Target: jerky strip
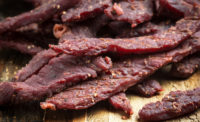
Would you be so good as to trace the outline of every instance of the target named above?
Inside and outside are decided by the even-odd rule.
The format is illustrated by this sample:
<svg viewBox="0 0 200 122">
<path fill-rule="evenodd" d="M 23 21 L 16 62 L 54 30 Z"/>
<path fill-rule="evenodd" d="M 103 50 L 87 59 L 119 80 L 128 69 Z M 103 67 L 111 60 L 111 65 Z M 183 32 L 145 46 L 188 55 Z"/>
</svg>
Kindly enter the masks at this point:
<svg viewBox="0 0 200 122">
<path fill-rule="evenodd" d="M 153 4 L 152 0 L 133 0 L 125 0 L 118 3 L 114 3 L 114 5 L 113 6 L 106 9 L 105 10 L 105 14 L 109 17 L 114 20 L 122 21 L 130 23 L 133 26 L 131 27 L 136 27 L 137 25 L 146 21 L 148 21 L 152 18 L 153 14 Z"/>
<path fill-rule="evenodd" d="M 200 88 L 197 88 L 193 90 L 183 91 L 175 91 L 171 92 L 162 99 L 162 101 L 160 101 L 153 103 L 146 104 L 139 112 L 140 119 L 146 121 L 161 121 L 170 119 L 178 117 L 183 115 L 188 114 L 196 110 L 200 107 Z"/>
<path fill-rule="evenodd" d="M 69 22 L 80 21 L 85 20 L 89 18 L 94 17 L 104 12 L 104 9 L 110 6 L 112 2 L 111 0 L 82 0 L 79 4 L 72 8 L 67 10 L 68 11 L 63 11 L 62 20 L 64 22 Z"/>
<path fill-rule="evenodd" d="M 5 84 L 9 86 L 7 87 L 12 87 L 13 91 L 12 93 L 8 92 L 7 89 L 1 87 L 2 86 L 4 86 L 4 83 L 0 83 L 0 87 L 0 91 L 4 93 L 7 92 L 12 95 L 10 98 L 0 98 L 0 105 L 2 105 L 10 103 L 15 104 L 43 99 L 45 97 L 50 97 L 55 93 L 57 93 L 61 91 L 68 86 L 70 86 L 80 81 L 81 81 L 85 80 L 89 78 L 93 78 L 97 77 L 97 73 L 108 70 L 112 66 L 110 58 L 106 57 L 105 58 L 99 57 L 93 58 L 81 57 L 77 57 L 71 56 L 64 54 L 63 54 L 58 57 L 56 57 L 50 60 L 48 64 L 43 67 L 37 74 L 34 74 L 24 82 L 10 82 Z"/>
<path fill-rule="evenodd" d="M 200 64 L 200 57 L 198 56 L 194 56 L 196 55 L 189 57 L 188 57 L 183 60 L 180 62 L 176 63 L 172 65 L 172 69 L 171 69 L 170 73 L 173 77 L 180 78 L 186 78 L 190 77 L 193 73 L 195 73 L 198 68 L 199 68 Z"/>
<path fill-rule="evenodd" d="M 129 115 L 132 115 L 133 113 L 133 112 L 129 99 L 127 98 L 125 93 L 119 93 L 115 95 L 110 98 L 109 99 L 110 104 L 116 109 L 122 110 Z"/>
<path fill-rule="evenodd" d="M 2 33 L 10 30 L 14 30 L 20 27 L 33 23 L 38 23 L 46 20 L 50 18 L 55 14 L 60 12 L 64 9 L 70 8 L 71 7 L 78 3 L 81 0 L 72 0 L 74 1 L 68 0 L 52 0 L 34 9 L 29 12 L 24 13 L 14 17 L 9 17 L 0 22 L 0 33 Z"/>
<path fill-rule="evenodd" d="M 155 80 L 150 79 L 150 80 L 143 81 L 143 82 L 132 87 L 128 89 L 130 91 L 142 96 L 149 97 L 151 97 L 157 94 L 161 91 L 162 91 L 162 88 L 159 82 Z"/>
<path fill-rule="evenodd" d="M 0 48 L 8 48 L 16 50 L 21 52 L 22 53 L 27 54 L 34 55 L 43 50 L 42 48 L 35 45 L 31 43 L 25 42 L 20 41 L 22 42 L 13 41 L 1 40 L 0 41 Z"/>
<path fill-rule="evenodd" d="M 65 42 L 59 44 L 58 46 L 50 45 L 50 47 L 56 51 L 74 55 L 96 55 L 108 52 L 113 52 L 125 54 L 136 53 L 136 54 L 149 53 L 158 52 L 171 49 L 175 47 L 183 41 L 187 39 L 195 32 L 199 30 L 200 25 L 200 21 L 195 19 L 196 20 L 190 19 L 182 19 L 177 22 L 176 25 L 172 27 L 167 30 L 153 35 L 140 37 L 125 39 L 121 39 L 101 38 L 84 38 L 80 39 L 68 40 L 66 38 Z"/>
<path fill-rule="evenodd" d="M 168 52 L 161 53 L 157 54 L 147 55 L 149 56 L 133 57 L 130 56 L 126 59 L 124 58 L 114 63 L 112 69 L 110 69 L 110 74 L 104 75 L 97 79 L 88 81 L 65 90 L 65 91 L 53 96 L 40 104 L 42 109 L 46 109 L 48 108 L 53 110 L 58 109 L 85 109 L 92 106 L 101 101 L 107 99 L 120 92 L 124 91 L 130 87 L 138 83 L 146 78 L 162 67 L 170 63 L 179 61 L 190 54 L 200 50 L 200 40 L 199 38 L 200 32 L 195 34 L 196 38 L 188 40 L 183 43 L 178 47 Z"/>
</svg>

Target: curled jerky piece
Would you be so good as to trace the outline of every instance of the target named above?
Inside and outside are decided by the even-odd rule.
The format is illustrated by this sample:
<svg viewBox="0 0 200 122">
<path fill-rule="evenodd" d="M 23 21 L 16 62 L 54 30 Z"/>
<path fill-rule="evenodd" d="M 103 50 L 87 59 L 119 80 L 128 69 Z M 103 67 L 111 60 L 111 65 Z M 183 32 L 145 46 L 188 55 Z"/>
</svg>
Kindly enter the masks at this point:
<svg viewBox="0 0 200 122">
<path fill-rule="evenodd" d="M 189 77 L 199 68 L 200 64 L 200 57 L 196 55 L 194 55 L 189 57 L 188 57 L 184 59 L 180 62 L 176 63 L 172 65 L 172 69 L 171 69 L 170 73 L 173 77 L 180 78 L 187 78 Z"/>
<path fill-rule="evenodd" d="M 13 41 L 15 40 L 11 41 L 5 40 L 0 40 L 0 48 L 8 48 L 16 50 L 21 52 L 22 53 L 27 54 L 34 55 L 43 50 L 42 48 L 35 45 L 31 43 L 22 41 Z"/>
<path fill-rule="evenodd" d="M 186 16 L 199 16 L 200 14 L 200 9 L 198 7 L 200 4 L 200 2 L 197 0 L 157 0 L 156 3 L 157 12 L 159 16 L 169 17 L 172 18 L 176 18 L 174 19 L 180 18 Z"/>
<path fill-rule="evenodd" d="M 183 115 L 188 114 L 196 110 L 200 107 L 200 88 L 197 88 L 193 90 L 183 91 L 175 91 L 171 92 L 162 99 L 162 101 L 160 101 L 153 103 L 146 104 L 139 112 L 140 119 L 146 121 L 161 121 L 170 119 L 178 117 Z"/>
<path fill-rule="evenodd" d="M 128 89 L 128 90 L 133 92 L 142 96 L 149 97 L 151 97 L 157 94 L 161 91 L 162 91 L 162 88 L 159 82 L 155 80 L 149 79 L 151 80 L 145 80 L 141 83 L 136 85 L 135 86 Z"/>
<path fill-rule="evenodd" d="M 22 103 L 27 102 L 38 100 L 40 100 L 47 96 L 49 97 L 53 95 L 55 93 L 57 93 L 61 91 L 67 87 L 72 85 L 78 82 L 85 80 L 89 78 L 93 78 L 97 77 L 97 73 L 99 73 L 102 71 L 107 71 L 112 65 L 110 58 L 106 57 L 105 58 L 101 57 L 77 57 L 71 56 L 64 54 L 63 54 L 58 57 L 52 58 L 47 65 L 46 65 L 39 70 L 38 73 L 33 74 L 30 78 L 23 82 L 16 82 L 0 83 L 0 90 L 2 94 L 8 92 L 8 97 L 2 98 L 1 96 L 3 95 L 0 95 L 0 105 L 4 105 L 9 103 L 14 104 Z M 6 84 L 8 88 L 12 87 L 13 92 L 8 91 L 4 87 L 2 88 Z"/>
<path fill-rule="evenodd" d="M 125 1 L 121 1 L 118 3 L 114 3 L 114 5 L 106 9 L 105 10 L 105 14 L 109 17 L 114 20 L 122 21 L 130 23 L 133 26 L 131 27 L 136 27 L 137 25 L 146 21 L 148 21 L 152 18 L 153 14 L 153 4 L 152 0 L 123 0 Z"/>
<path fill-rule="evenodd" d="M 115 95 L 110 98 L 109 99 L 110 104 L 115 108 L 118 109 L 123 110 L 126 114 L 130 115 L 134 114 L 133 113 L 132 107 L 129 100 L 126 96 L 126 94 L 122 92 L 123 93 L 119 93 Z"/>
<path fill-rule="evenodd" d="M 182 19 L 177 22 L 175 26 L 173 26 L 167 30 L 153 35 L 140 37 L 130 38 L 121 39 L 103 38 L 84 38 L 71 40 L 67 40 L 67 38 L 62 44 L 61 42 L 58 46 L 52 45 L 49 46 L 56 51 L 61 52 L 62 52 L 73 55 L 98 55 L 103 53 L 112 52 L 124 54 L 133 54 L 131 53 L 139 54 L 156 52 L 160 52 L 162 51 L 171 49 L 175 47 L 183 41 L 187 39 L 194 33 L 199 30 L 200 25 L 200 21 L 197 19 Z"/>
<path fill-rule="evenodd" d="M 103 13 L 104 9 L 110 6 L 112 2 L 112 0 L 82 0 L 79 4 L 72 8 L 67 10 L 68 11 L 63 11 L 62 20 L 64 22 L 68 22 L 81 21 L 92 17 L 96 17 L 95 16 Z"/>
<path fill-rule="evenodd" d="M 42 22 L 50 18 L 55 14 L 60 12 L 64 9 L 70 8 L 71 7 L 78 3 L 81 0 L 72 0 L 74 1 L 68 0 L 50 0 L 50 1 L 34 9 L 29 12 L 24 13 L 14 17 L 9 17 L 0 22 L 0 33 L 2 33 L 10 30 L 14 30 L 20 27 L 33 23 L 37 23 Z"/>
<path fill-rule="evenodd" d="M 113 68 L 108 71 L 110 72 L 96 79 L 85 82 L 72 87 L 60 93 L 53 96 L 40 104 L 42 109 L 54 109 L 52 110 L 59 109 L 85 109 L 92 106 L 101 101 L 107 99 L 120 92 L 124 91 L 130 87 L 133 86 L 151 75 L 156 71 L 166 65 L 173 62 L 177 62 L 194 52 L 200 50 L 200 40 L 198 36 L 193 39 L 188 40 L 183 43 L 178 47 L 170 51 L 161 53 L 138 57 L 138 56 L 133 57 L 129 56 L 126 58 L 120 58 L 117 62 L 113 63 Z"/>
</svg>

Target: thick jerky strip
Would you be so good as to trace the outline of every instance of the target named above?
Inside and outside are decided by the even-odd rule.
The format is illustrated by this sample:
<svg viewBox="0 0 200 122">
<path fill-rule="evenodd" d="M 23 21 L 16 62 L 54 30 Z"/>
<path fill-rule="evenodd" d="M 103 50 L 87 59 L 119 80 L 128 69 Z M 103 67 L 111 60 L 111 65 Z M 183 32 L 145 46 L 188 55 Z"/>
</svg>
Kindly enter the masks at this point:
<svg viewBox="0 0 200 122">
<path fill-rule="evenodd" d="M 147 97 L 151 97 L 157 94 L 161 91 L 162 91 L 162 88 L 159 82 L 155 80 L 149 79 L 151 80 L 146 80 L 141 83 L 134 86 L 128 89 L 130 91 L 139 95 Z"/>
<path fill-rule="evenodd" d="M 113 6 L 106 9 L 105 10 L 105 14 L 109 17 L 114 20 L 122 21 L 130 23 L 133 26 L 131 27 L 136 27 L 137 25 L 146 21 L 148 21 L 152 18 L 153 14 L 153 4 L 152 0 L 125 0 L 118 3 L 114 3 L 114 5 Z"/>
<path fill-rule="evenodd" d="M 37 73 L 33 75 L 25 81 L 23 82 L 10 82 L 6 83 L 7 87 L 12 87 L 13 90 L 12 95 L 10 98 L 4 97 L 6 98 L 0 98 L 0 105 L 6 104 L 9 103 L 15 104 L 43 99 L 44 97 L 51 96 L 55 93 L 57 93 L 61 91 L 68 86 L 70 86 L 80 81 L 81 81 L 85 80 L 89 78 L 93 78 L 97 77 L 97 73 L 108 70 L 112 65 L 110 58 L 106 57 L 105 58 L 99 57 L 89 57 L 91 58 L 83 57 L 77 57 L 71 56 L 64 54 L 63 54 L 58 57 L 56 57 L 50 60 L 48 64 L 46 65 Z M 10 93 L 6 89 L 1 87 L 5 85 L 6 84 L 4 83 L 0 83 L 0 89 L 0 91 L 4 93 L 6 92 Z"/>
<path fill-rule="evenodd" d="M 18 82 L 16 81 L 22 82 L 29 78 L 30 77 L 34 74 L 38 72 L 41 68 L 47 64 L 48 64 L 49 60 L 58 55 L 59 54 L 54 51 L 50 49 L 47 50 L 42 51 L 39 53 L 36 54 L 38 55 L 35 55 L 29 63 L 17 73 L 14 79 L 14 81 Z"/>
<path fill-rule="evenodd" d="M 66 38 L 65 42 L 61 43 L 57 46 L 50 45 L 50 47 L 56 51 L 61 52 L 62 52 L 73 55 L 96 55 L 108 52 L 113 52 L 125 54 L 129 54 L 134 53 L 138 54 L 147 53 L 160 52 L 162 51 L 171 49 L 175 47 L 183 41 L 189 38 L 192 34 L 198 30 L 199 30 L 200 25 L 200 21 L 196 19 L 182 19 L 177 22 L 175 26 L 173 26 L 167 30 L 153 35 L 140 37 L 131 38 L 123 39 L 100 38 L 84 38 L 80 39 L 68 40 Z"/>
<path fill-rule="evenodd" d="M 162 67 L 170 63 L 179 61 L 190 54 L 200 50 L 200 40 L 198 37 L 200 33 L 194 38 L 196 39 L 191 39 L 186 41 L 176 48 L 168 52 L 161 53 L 157 54 L 147 55 L 149 56 L 133 57 L 130 56 L 126 59 L 124 58 L 113 63 L 113 67 L 110 71 L 110 74 L 104 75 L 97 79 L 88 81 L 70 88 L 48 99 L 40 104 L 42 109 L 47 109 L 47 108 L 55 110 L 56 109 L 85 109 L 92 106 L 101 101 L 107 99 L 120 92 L 124 91 L 130 87 L 138 83 L 146 78 Z"/>
<path fill-rule="evenodd" d="M 15 41 L 10 41 L 4 40 L 0 40 L 0 48 L 8 48 L 16 50 L 21 52 L 22 53 L 27 54 L 34 55 L 43 50 L 42 48 L 35 45 L 31 43 L 27 42 L 19 41 L 21 42 Z"/>
<path fill-rule="evenodd" d="M 82 0 L 79 4 L 72 8 L 67 10 L 68 11 L 63 11 L 62 20 L 64 22 L 69 22 L 80 21 L 85 20 L 92 17 L 96 17 L 95 16 L 100 14 L 103 13 L 104 9 L 110 6 L 112 2 L 111 0 Z"/>
<path fill-rule="evenodd" d="M 197 88 L 193 90 L 183 91 L 175 91 L 171 92 L 162 99 L 162 101 L 160 101 L 153 103 L 146 104 L 139 112 L 140 119 L 146 121 L 161 121 L 170 119 L 178 117 L 183 115 L 188 114 L 196 110 L 200 107 L 200 88 Z"/>
<path fill-rule="evenodd" d="M 122 110 L 129 115 L 132 115 L 133 113 L 132 107 L 129 100 L 126 96 L 126 94 L 122 92 L 123 93 L 119 93 L 115 95 L 110 98 L 109 99 L 110 104 L 116 109 Z"/>
<path fill-rule="evenodd" d="M 200 10 L 198 7 L 200 4 L 200 2 L 197 0 L 157 0 L 156 3 L 157 12 L 159 16 L 162 16 L 167 17 L 165 16 L 172 18 L 176 18 L 174 19 L 180 18 L 186 16 L 199 16 L 200 14 L 199 10 Z"/>
<path fill-rule="evenodd" d="M 199 68 L 200 64 L 200 57 L 196 55 L 192 56 L 191 56 L 184 59 L 180 62 L 176 63 L 172 65 L 172 69 L 171 69 L 170 73 L 173 77 L 180 78 L 187 78 L 189 77 Z"/>
<path fill-rule="evenodd" d="M 70 8 L 71 7 L 78 3 L 81 0 L 52 0 L 34 9 L 29 12 L 24 13 L 14 17 L 9 17 L 0 22 L 0 33 L 2 33 L 6 31 L 18 29 L 17 28 L 33 23 L 36 23 L 44 21 L 50 18 L 55 14 L 60 12 L 64 9 Z"/>
</svg>

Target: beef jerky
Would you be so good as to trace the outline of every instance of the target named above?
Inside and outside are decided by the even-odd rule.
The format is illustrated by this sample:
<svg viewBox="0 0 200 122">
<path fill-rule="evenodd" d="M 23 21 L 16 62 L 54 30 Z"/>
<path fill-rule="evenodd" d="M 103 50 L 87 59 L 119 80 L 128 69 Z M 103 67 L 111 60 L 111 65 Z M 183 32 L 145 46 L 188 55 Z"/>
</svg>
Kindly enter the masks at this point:
<svg viewBox="0 0 200 122">
<path fill-rule="evenodd" d="M 19 71 L 18 72 L 14 78 L 14 81 L 18 82 L 22 82 L 29 78 L 30 77 L 34 74 L 36 74 L 41 68 L 47 64 L 48 64 L 49 60 L 58 55 L 60 55 L 54 51 L 50 49 L 42 51 L 39 53 L 37 53 L 27 65 Z"/>
<path fill-rule="evenodd" d="M 149 79 L 151 80 L 146 80 L 141 83 L 134 86 L 128 89 L 130 91 L 139 95 L 147 97 L 151 97 L 157 94 L 161 91 L 162 91 L 162 88 L 159 82 L 155 80 Z"/>
<path fill-rule="evenodd" d="M 133 112 L 129 99 L 127 98 L 125 93 L 119 93 L 115 95 L 110 98 L 109 99 L 110 104 L 116 109 L 122 110 L 129 115 L 132 115 L 133 113 Z"/>
<path fill-rule="evenodd" d="M 156 4 L 158 16 L 162 16 L 171 18 L 178 19 L 185 16 L 199 16 L 200 14 L 198 6 L 200 5 L 200 2 L 197 0 L 160 0 L 156 1 Z"/>
<path fill-rule="evenodd" d="M 62 52 L 73 55 L 96 55 L 108 52 L 112 52 L 124 54 L 133 54 L 131 53 L 140 54 L 147 53 L 160 52 L 162 51 L 171 49 L 175 47 L 183 41 L 189 38 L 192 34 L 198 30 L 199 30 L 200 22 L 198 19 L 182 19 L 177 22 L 175 26 L 173 26 L 167 30 L 153 35 L 140 37 L 124 39 L 101 38 L 86 38 L 70 40 L 66 40 L 62 43 L 56 46 L 52 45 L 49 46 L 56 51 L 61 52 Z"/>
<path fill-rule="evenodd" d="M 35 45 L 31 43 L 20 41 L 21 42 L 14 41 L 0 40 L 0 48 L 8 48 L 13 49 L 25 54 L 35 55 L 39 52 L 43 50 L 42 48 Z"/>
<path fill-rule="evenodd" d="M 139 112 L 140 119 L 146 121 L 161 121 L 170 119 L 178 117 L 183 115 L 188 114 L 196 110 L 200 107 L 200 88 L 197 88 L 193 90 L 183 91 L 175 91 L 171 92 L 162 99 L 162 101 L 159 101 L 154 103 L 150 103 L 144 106 Z"/>
<path fill-rule="evenodd" d="M 65 22 L 69 22 L 80 21 L 85 20 L 89 18 L 94 17 L 103 13 L 104 9 L 110 6 L 112 2 L 111 0 L 82 0 L 79 4 L 72 8 L 62 12 L 63 13 L 62 17 L 62 21 Z"/>
<path fill-rule="evenodd" d="M 196 38 L 188 40 L 183 43 L 178 47 L 168 52 L 166 52 L 144 56 L 139 57 L 139 56 L 134 57 L 128 56 L 128 59 L 122 58 L 118 59 L 114 64 L 113 62 L 113 68 L 108 71 L 111 73 L 98 78 L 99 79 L 92 80 L 79 84 L 68 89 L 48 99 L 40 104 L 42 109 L 46 109 L 48 108 L 53 110 L 58 109 L 85 109 L 92 106 L 101 101 L 107 99 L 120 92 L 124 91 L 128 88 L 135 85 L 149 76 L 162 67 L 170 63 L 179 61 L 190 54 L 200 50 L 200 40 L 199 38 L 200 32 L 195 34 Z"/>
<path fill-rule="evenodd" d="M 186 58 L 180 62 L 176 63 L 172 65 L 172 69 L 171 69 L 170 73 L 173 77 L 180 78 L 186 78 L 190 77 L 193 73 L 195 73 L 198 68 L 199 68 L 200 64 L 200 57 L 196 55 L 192 56 Z"/>
<path fill-rule="evenodd" d="M 97 77 L 97 73 L 108 70 L 112 66 L 110 58 L 106 57 L 105 58 L 99 57 L 76 57 L 64 54 L 63 54 L 58 57 L 52 58 L 47 65 L 46 65 L 37 72 L 39 73 L 34 74 L 24 82 L 13 82 L 5 83 L 9 86 L 7 88 L 12 87 L 13 90 L 12 95 L 10 98 L 1 98 L 0 101 L 0 105 L 6 104 L 9 103 L 15 104 L 43 99 L 44 97 L 51 96 L 55 93 L 57 93 L 61 91 L 68 86 L 70 86 L 80 81 L 81 81 L 85 80 L 89 78 L 93 78 Z M 4 93 L 5 93 L 7 89 L 2 89 L 1 85 L 2 86 L 4 86 L 4 83 L 0 83 L 0 91 Z"/>
<path fill-rule="evenodd" d="M 118 3 L 114 3 L 114 5 L 106 9 L 105 10 L 105 14 L 109 17 L 114 20 L 127 22 L 131 24 L 133 26 L 131 27 L 136 27 L 137 25 L 146 21 L 148 21 L 152 18 L 153 14 L 153 4 L 152 0 L 143 0 L 145 1 L 137 0 L 123 0 L 125 1 L 121 1 Z"/>
<path fill-rule="evenodd" d="M 14 17 L 9 17 L 0 22 L 0 33 L 2 33 L 10 30 L 14 30 L 20 27 L 33 23 L 38 23 L 46 20 L 50 18 L 55 14 L 60 12 L 64 9 L 70 8 L 71 7 L 78 3 L 81 0 L 72 0 L 74 1 L 68 0 L 51 0 L 51 1 L 44 4 L 34 9 L 29 12 L 23 13 Z"/>
</svg>

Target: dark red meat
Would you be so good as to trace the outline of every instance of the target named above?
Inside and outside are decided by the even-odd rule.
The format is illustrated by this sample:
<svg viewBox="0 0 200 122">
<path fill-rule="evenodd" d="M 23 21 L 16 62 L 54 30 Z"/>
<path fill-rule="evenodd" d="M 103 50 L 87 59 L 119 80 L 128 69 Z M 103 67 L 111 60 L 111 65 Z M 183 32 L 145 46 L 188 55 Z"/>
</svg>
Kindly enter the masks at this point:
<svg viewBox="0 0 200 122">
<path fill-rule="evenodd" d="M 110 104 L 116 109 L 118 109 L 122 110 L 129 115 L 132 115 L 133 113 L 132 107 L 128 98 L 127 98 L 125 93 L 119 93 L 115 95 L 110 98 L 109 99 Z"/>
<path fill-rule="evenodd" d="M 178 47 L 168 52 L 166 52 L 144 56 L 139 57 L 139 56 L 124 58 L 121 57 L 113 64 L 113 68 L 107 74 L 102 76 L 97 79 L 88 81 L 77 85 L 65 90 L 65 91 L 53 96 L 53 97 L 49 98 L 44 102 L 41 103 L 41 109 L 47 109 L 47 108 L 55 110 L 56 109 L 85 109 L 92 106 L 101 101 L 107 99 L 120 92 L 124 91 L 128 88 L 138 83 L 146 78 L 162 67 L 172 62 L 177 62 L 190 54 L 200 50 L 200 38 L 199 40 L 200 31 L 193 39 L 187 40 Z"/>
<path fill-rule="evenodd" d="M 106 9 L 105 10 L 105 14 L 109 17 L 114 20 L 122 21 L 130 23 L 133 26 L 131 27 L 136 27 L 137 25 L 146 21 L 148 21 L 152 18 L 153 14 L 153 4 L 152 0 L 123 0 L 118 3 L 114 3 L 114 5 Z"/>
<path fill-rule="evenodd" d="M 142 96 L 149 97 L 151 97 L 157 94 L 161 91 L 162 91 L 162 88 L 159 82 L 155 80 L 149 79 L 151 80 L 146 80 L 139 84 L 135 85 L 135 86 L 128 89 L 130 91 Z"/>
<path fill-rule="evenodd" d="M 195 73 L 198 68 L 199 68 L 200 64 L 200 57 L 196 55 L 192 56 L 191 56 L 184 59 L 180 62 L 176 63 L 172 65 L 172 69 L 171 69 L 170 73 L 173 77 L 180 78 L 186 78 L 190 77 L 193 73 Z"/>
<path fill-rule="evenodd" d="M 29 78 L 30 77 L 38 72 L 41 68 L 47 64 L 48 64 L 49 60 L 53 59 L 51 58 L 58 56 L 56 55 L 60 55 L 54 51 L 50 49 L 48 50 L 46 50 L 42 51 L 33 57 L 31 61 L 23 68 L 20 70 L 19 70 L 14 79 L 14 81 L 18 82 L 22 82 Z"/>
<path fill-rule="evenodd" d="M 89 78 L 93 78 L 97 77 L 97 73 L 108 70 L 112 65 L 110 58 L 106 57 L 105 58 L 99 57 L 93 58 L 81 57 L 77 57 L 71 56 L 64 54 L 63 54 L 58 57 L 52 58 L 47 65 L 46 65 L 38 71 L 39 72 L 34 74 L 24 82 L 16 82 L 0 83 L 0 90 L 3 93 L 7 92 L 9 97 L 11 93 L 12 94 L 10 98 L 4 97 L 6 98 L 0 97 L 0 105 L 3 105 L 9 103 L 15 104 L 43 99 L 43 98 L 48 96 L 49 97 L 53 95 L 54 93 L 58 93 L 59 92 L 68 86 L 70 86 L 80 81 L 81 81 L 85 80 Z M 9 87 L 8 88 L 12 87 L 13 91 L 12 93 L 8 92 L 4 87 L 2 88 L 5 84 Z"/>
<path fill-rule="evenodd" d="M 79 4 L 72 8 L 67 10 L 68 11 L 63 11 L 62 20 L 64 22 L 70 22 L 86 20 L 86 19 L 97 16 L 98 15 L 103 13 L 104 9 L 110 6 L 112 2 L 112 0 L 82 0 Z M 99 24 L 98 22 L 97 24 Z"/>
<path fill-rule="evenodd" d="M 159 52 L 171 49 L 175 47 L 183 41 L 189 38 L 192 34 L 198 30 L 199 30 L 200 25 L 200 21 L 197 19 L 182 19 L 177 22 L 175 26 L 173 26 L 167 30 L 153 35 L 140 37 L 123 39 L 102 38 L 84 38 L 80 39 L 68 40 L 66 39 L 62 44 L 61 42 L 58 46 L 50 45 L 50 47 L 56 51 L 61 52 L 62 52 L 73 55 L 96 55 L 108 52 L 113 52 L 125 54 L 135 53 L 138 54 L 146 53 Z"/>
<path fill-rule="evenodd" d="M 144 120 L 145 121 L 160 121 L 175 118 L 183 115 L 188 114 L 196 110 L 200 107 L 200 88 L 197 88 L 193 90 L 183 91 L 175 91 L 171 92 L 162 99 L 162 101 L 159 101 L 154 103 L 150 103 L 144 106 L 139 112 L 140 119 Z"/>
<path fill-rule="evenodd" d="M 160 16 L 168 17 L 176 19 L 179 18 L 186 16 L 199 16 L 200 14 L 200 9 L 198 7 L 200 4 L 200 2 L 197 0 L 158 0 L 156 5 L 158 14 Z"/>
<path fill-rule="evenodd" d="M 10 30 L 14 30 L 18 28 L 32 23 L 36 23 L 44 21 L 50 18 L 55 14 L 60 12 L 64 9 L 70 8 L 71 7 L 78 3 L 80 0 L 52 0 L 34 9 L 29 12 L 24 13 L 14 17 L 9 17 L 0 22 L 0 33 L 6 32 L 6 31 Z"/>
<path fill-rule="evenodd" d="M 43 50 L 42 48 L 37 46 L 32 43 L 21 41 L 17 41 L 13 40 L 13 41 L 4 40 L 0 40 L 0 48 L 8 48 L 16 50 L 21 52 L 22 53 L 27 54 L 34 55 Z"/>
</svg>

